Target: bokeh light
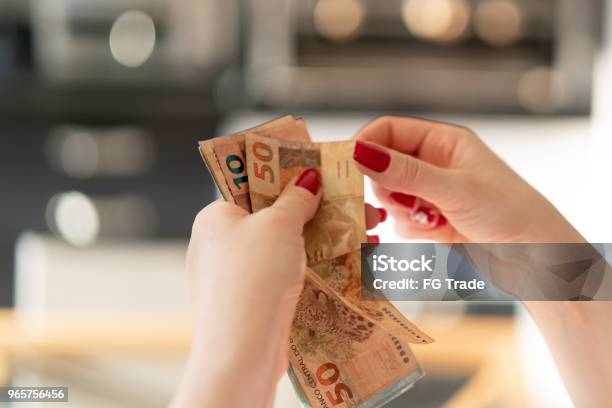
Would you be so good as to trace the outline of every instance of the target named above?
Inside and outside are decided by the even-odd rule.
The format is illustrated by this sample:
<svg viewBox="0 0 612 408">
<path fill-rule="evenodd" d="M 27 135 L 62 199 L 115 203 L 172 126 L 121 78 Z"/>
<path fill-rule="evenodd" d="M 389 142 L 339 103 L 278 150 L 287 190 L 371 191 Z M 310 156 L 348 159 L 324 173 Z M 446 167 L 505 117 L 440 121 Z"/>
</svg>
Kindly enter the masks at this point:
<svg viewBox="0 0 612 408">
<path fill-rule="evenodd" d="M 54 141 L 59 143 L 58 149 L 59 151 L 59 160 L 62 170 L 68 175 L 75 178 L 82 179 L 89 178 L 95 174 L 98 164 L 99 153 L 97 144 L 94 138 L 89 132 L 83 131 L 77 131 L 75 132 L 62 132 L 62 134 L 58 134 Z"/>
<path fill-rule="evenodd" d="M 561 81 L 560 74 L 555 70 L 549 67 L 541 66 L 543 67 L 535 67 L 526 71 L 519 80 L 517 91 L 517 96 L 520 103 L 526 110 L 535 113 L 548 113 L 552 112 L 557 108 L 562 95 Z"/>
<path fill-rule="evenodd" d="M 95 242 L 99 233 L 100 225 L 99 214 L 93 202 L 85 194 L 75 191 L 71 191 L 54 195 L 47 205 L 46 214 L 48 226 L 65 240 L 75 246 L 86 246 Z"/>
<path fill-rule="evenodd" d="M 470 21 L 471 13 L 470 7 L 465 0 L 404 0 L 402 8 L 402 16 L 404 23 L 410 32 L 417 37 L 440 43 L 449 43 L 459 40 L 467 30 Z"/>
<path fill-rule="evenodd" d="M 323 36 L 333 41 L 340 42 L 348 41 L 356 36 L 359 32 L 365 18 L 365 10 L 364 6 L 360 0 L 319 0 L 314 9 L 314 25 L 318 32 Z"/>
<path fill-rule="evenodd" d="M 519 40 L 523 33 L 523 23 L 524 17 L 523 12 L 518 4 L 512 0 L 488 0 L 480 2 L 474 14 L 474 28 L 476 33 L 483 41 L 492 46 L 498 47 L 509 46 Z"/>
<path fill-rule="evenodd" d="M 112 56 L 119 63 L 127 67 L 135 68 L 140 66 L 146 62 L 150 57 L 154 49 L 156 41 L 156 37 L 155 26 L 152 18 L 147 14 L 141 11 L 131 10 L 123 13 L 116 19 L 111 29 L 109 42 Z"/>
</svg>

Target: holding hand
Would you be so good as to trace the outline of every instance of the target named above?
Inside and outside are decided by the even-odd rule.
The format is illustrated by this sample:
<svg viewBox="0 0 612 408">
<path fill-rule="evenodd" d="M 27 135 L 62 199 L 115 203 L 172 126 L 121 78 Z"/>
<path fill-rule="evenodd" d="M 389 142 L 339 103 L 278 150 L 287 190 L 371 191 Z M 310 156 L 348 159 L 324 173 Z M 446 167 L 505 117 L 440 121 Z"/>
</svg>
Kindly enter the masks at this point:
<svg viewBox="0 0 612 408">
<path fill-rule="evenodd" d="M 304 224 L 314 216 L 321 199 L 321 177 L 317 170 L 310 169 L 289 183 L 273 205 L 251 215 L 234 204 L 218 201 L 203 209 L 195 220 L 187 256 L 187 270 L 191 277 L 194 292 L 196 323 L 191 355 L 185 377 L 172 405 L 178 407 L 212 406 L 217 407 L 270 406 L 278 379 L 287 370 L 289 332 L 296 305 L 304 283 L 306 257 L 302 233 Z M 368 205 L 366 209 L 367 229 L 373 228 L 387 216 L 385 212 Z M 369 237 L 370 241 L 377 242 L 377 237 Z"/>
<path fill-rule="evenodd" d="M 460 242 L 496 243 L 515 242 L 583 242 L 582 237 L 545 198 L 522 179 L 487 147 L 477 136 L 467 129 L 446 124 L 405 117 L 383 117 L 370 123 L 358 132 L 354 158 L 362 172 L 372 179 L 375 194 L 398 222 L 398 233 L 412 239 L 427 239 L 447 243 Z"/>
<path fill-rule="evenodd" d="M 295 307 L 303 285 L 306 263 L 302 226 L 315 215 L 321 198 L 321 179 L 317 170 L 306 170 L 299 178 L 291 182 L 273 205 L 254 214 L 250 214 L 234 204 L 218 201 L 203 209 L 195 220 L 186 260 L 194 292 L 196 321 L 193 345 L 185 377 L 174 402 L 176 407 L 217 406 L 269 406 L 279 377 L 286 370 L 289 330 Z M 240 392 L 233 387 L 239 385 Z"/>
<path fill-rule="evenodd" d="M 361 171 L 372 179 L 375 194 L 397 220 L 399 232 L 410 239 L 424 239 L 450 243 L 585 243 L 584 239 L 544 197 L 523 180 L 491 151 L 475 134 L 464 128 L 412 118 L 384 117 L 374 121 L 358 132 L 354 157 Z M 607 391 L 612 387 L 612 375 L 609 369 L 612 354 L 608 343 L 612 332 L 612 322 L 609 318 L 610 308 L 607 302 L 524 302 L 545 338 L 576 406 L 601 407 L 610 405 Z M 588 347 L 584 345 L 585 337 L 589 339 Z"/>
</svg>

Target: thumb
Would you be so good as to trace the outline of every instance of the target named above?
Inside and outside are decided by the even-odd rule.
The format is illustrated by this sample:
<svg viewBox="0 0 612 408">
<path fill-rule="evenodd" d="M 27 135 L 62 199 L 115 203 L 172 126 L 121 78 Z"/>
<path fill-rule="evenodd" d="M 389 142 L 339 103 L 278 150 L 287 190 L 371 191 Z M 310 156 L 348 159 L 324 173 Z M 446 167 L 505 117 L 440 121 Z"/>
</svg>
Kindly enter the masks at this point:
<svg viewBox="0 0 612 408">
<path fill-rule="evenodd" d="M 279 197 L 270 208 L 289 222 L 295 222 L 297 227 L 301 230 L 304 224 L 310 220 L 315 214 L 317 210 L 322 196 L 321 189 L 321 177 L 319 171 L 315 169 L 307 169 L 297 178 L 289 182 Z"/>
<path fill-rule="evenodd" d="M 406 194 L 418 196 L 436 204 L 444 201 L 456 187 L 457 182 L 454 171 L 441 168 L 421 160 L 413 156 L 370 142 L 357 141 L 353 157 L 361 172 L 383 187 L 389 190 Z"/>
</svg>

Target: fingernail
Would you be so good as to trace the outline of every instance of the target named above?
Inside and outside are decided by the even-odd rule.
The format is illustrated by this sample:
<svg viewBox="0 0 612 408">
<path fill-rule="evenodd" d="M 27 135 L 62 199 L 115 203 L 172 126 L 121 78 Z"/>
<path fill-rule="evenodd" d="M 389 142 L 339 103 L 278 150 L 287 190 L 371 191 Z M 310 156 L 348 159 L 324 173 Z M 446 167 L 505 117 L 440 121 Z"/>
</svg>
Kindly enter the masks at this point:
<svg viewBox="0 0 612 408">
<path fill-rule="evenodd" d="M 296 185 L 305 189 L 309 191 L 314 195 L 318 194 L 321 184 L 321 180 L 320 173 L 315 169 L 306 169 L 300 176 L 296 182 Z"/>
<path fill-rule="evenodd" d="M 437 214 L 433 209 L 426 207 L 419 207 L 421 208 L 417 209 L 417 213 L 420 212 L 424 214 L 425 214 L 427 223 L 430 224 L 434 222 L 436 218 Z"/>
<path fill-rule="evenodd" d="M 382 172 L 388 168 L 390 161 L 390 157 L 388 153 L 372 145 L 357 141 L 355 147 L 353 157 L 355 161 L 377 172 Z"/>
<path fill-rule="evenodd" d="M 432 224 L 436 221 L 435 226 L 441 227 L 447 224 L 447 219 L 442 215 L 438 211 L 428 207 L 420 207 L 416 212 L 416 216 L 422 223 L 427 224 Z"/>
<path fill-rule="evenodd" d="M 426 226 L 431 224 L 433 220 L 433 215 L 431 214 L 431 210 L 425 207 L 419 207 L 418 209 L 411 212 L 410 216 L 413 222 L 417 223 L 421 225 Z"/>
<path fill-rule="evenodd" d="M 386 210 L 383 208 L 377 208 L 380 214 L 380 222 L 385 222 L 387 218 L 388 214 Z"/>
<path fill-rule="evenodd" d="M 380 243 L 380 239 L 378 235 L 373 235 L 368 237 L 369 243 L 378 244 Z"/>
<path fill-rule="evenodd" d="M 448 222 L 446 218 L 442 215 L 440 215 L 438 219 L 438 226 L 441 226 L 439 227 L 446 225 Z"/>
<path fill-rule="evenodd" d="M 403 206 L 413 209 L 416 202 L 416 197 L 414 196 L 395 192 L 390 194 L 390 198 Z"/>
</svg>

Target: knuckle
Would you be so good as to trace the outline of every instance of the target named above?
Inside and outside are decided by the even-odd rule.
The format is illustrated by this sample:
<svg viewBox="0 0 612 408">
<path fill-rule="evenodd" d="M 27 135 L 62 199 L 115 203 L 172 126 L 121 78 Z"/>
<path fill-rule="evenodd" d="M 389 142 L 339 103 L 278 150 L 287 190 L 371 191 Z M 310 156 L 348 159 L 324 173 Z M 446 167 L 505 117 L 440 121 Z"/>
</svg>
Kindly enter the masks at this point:
<svg viewBox="0 0 612 408">
<path fill-rule="evenodd" d="M 376 121 L 385 122 L 389 122 L 393 120 L 394 120 L 394 116 L 390 115 L 382 115 L 376 119 Z"/>
<path fill-rule="evenodd" d="M 416 182 L 419 177 L 420 170 L 420 166 L 418 161 L 410 158 L 406 158 L 402 163 L 401 170 L 398 174 L 400 178 L 397 182 L 402 184 L 407 183 L 412 183 Z"/>
<path fill-rule="evenodd" d="M 455 187 L 456 190 L 465 192 L 469 196 L 473 196 L 486 187 L 485 175 L 469 171 L 454 171 L 449 174 L 453 179 L 451 185 Z"/>
<path fill-rule="evenodd" d="M 479 138 L 476 132 L 471 128 L 464 126 L 457 125 L 458 135 L 460 138 L 464 138 L 468 140 L 478 140 Z"/>
<path fill-rule="evenodd" d="M 228 214 L 235 206 L 227 202 L 221 201 L 217 201 L 210 204 L 198 212 L 198 213 L 195 217 L 192 229 L 192 232 L 199 233 L 209 230 L 211 227 L 220 216 L 224 214 Z"/>
<path fill-rule="evenodd" d="M 209 216 L 209 207 L 205 207 L 205 208 L 199 211 L 194 220 L 193 226 L 192 230 L 199 230 L 203 228 L 208 222 Z"/>
<path fill-rule="evenodd" d="M 191 236 L 192 238 L 196 238 L 203 239 L 208 237 L 214 226 L 213 223 L 214 218 L 209 215 L 209 212 L 203 210 L 198 213 L 195 219 L 192 227 Z"/>
<path fill-rule="evenodd" d="M 370 124 L 370 126 L 372 126 L 376 127 L 380 129 L 390 130 L 392 127 L 393 123 L 396 119 L 396 118 L 390 115 L 385 115 L 375 118 Z"/>
<path fill-rule="evenodd" d="M 267 223 L 274 226 L 280 226 L 285 225 L 291 222 L 292 218 L 294 218 L 296 214 L 291 214 L 291 211 L 284 205 L 277 205 L 279 206 L 270 207 L 263 210 L 261 212 Z"/>
</svg>

